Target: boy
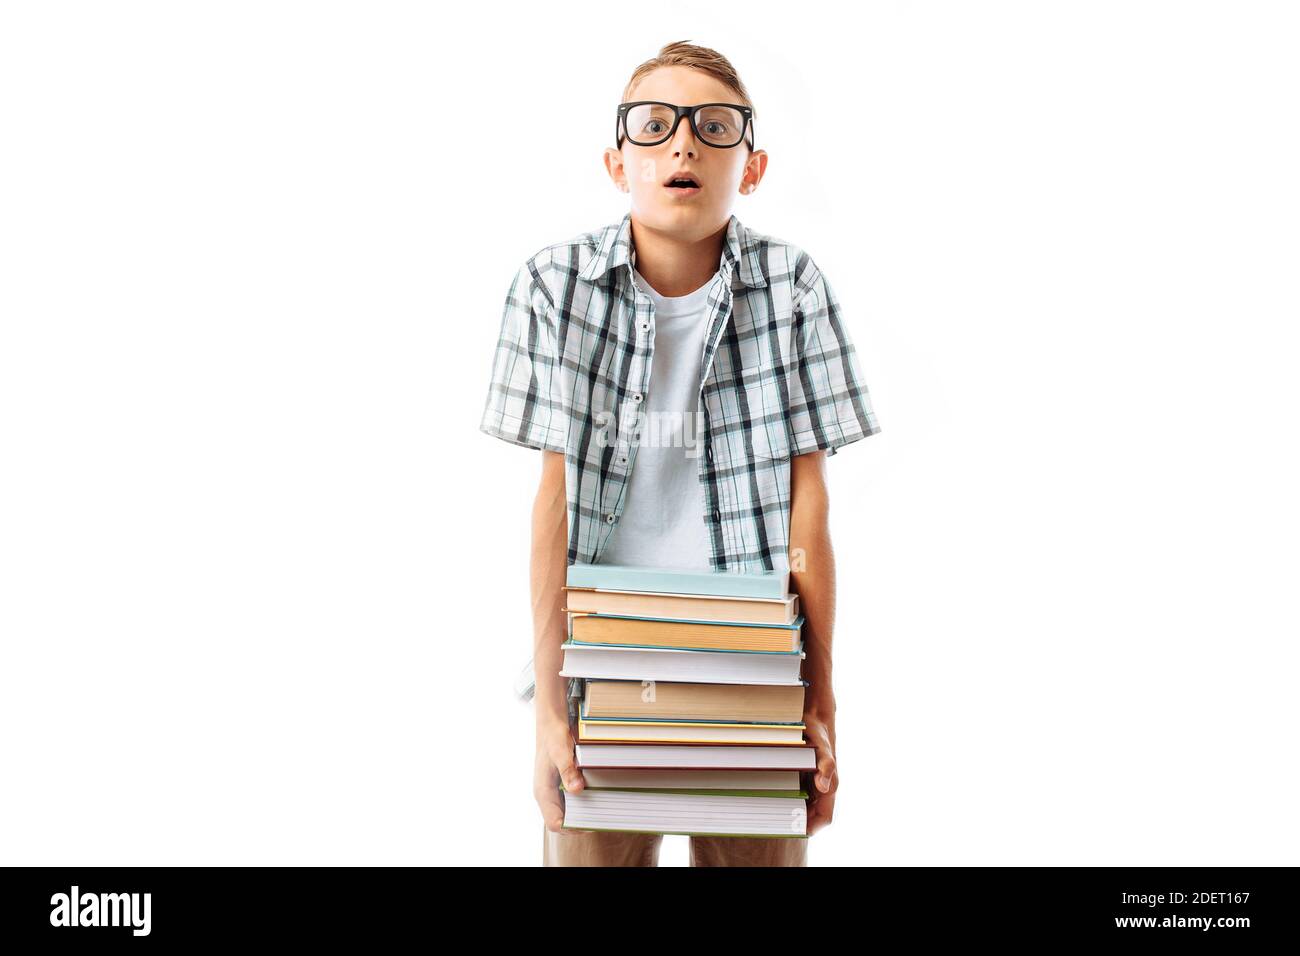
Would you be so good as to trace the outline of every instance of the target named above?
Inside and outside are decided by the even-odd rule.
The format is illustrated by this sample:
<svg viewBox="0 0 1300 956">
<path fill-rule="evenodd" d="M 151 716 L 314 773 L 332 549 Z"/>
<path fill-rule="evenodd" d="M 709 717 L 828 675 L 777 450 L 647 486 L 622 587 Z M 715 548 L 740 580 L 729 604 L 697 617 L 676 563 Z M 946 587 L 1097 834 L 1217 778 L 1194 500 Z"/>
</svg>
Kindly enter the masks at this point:
<svg viewBox="0 0 1300 956">
<path fill-rule="evenodd" d="M 674 42 L 634 71 L 617 112 L 616 146 L 605 151 L 606 169 L 617 187 L 631 195 L 631 210 L 620 223 L 547 247 L 522 265 L 507 299 L 481 431 L 543 452 L 542 479 L 533 507 L 531 571 L 536 687 L 535 796 L 544 818 L 545 865 L 656 865 L 661 838 L 657 835 L 564 830 L 559 780 L 576 793 L 585 783 L 575 765 L 560 647 L 567 633 L 563 588 L 568 565 L 577 561 L 736 571 L 787 569 L 805 616 L 806 735 L 818 754 L 807 818 L 809 836 L 830 822 L 837 785 L 831 655 L 835 581 L 823 460 L 838 447 L 880 431 L 834 294 L 812 259 L 796 246 L 745 228 L 731 212 L 736 196 L 752 194 L 764 175 L 767 155 L 754 147 L 753 105 L 732 65 L 715 50 Z M 690 865 L 806 865 L 806 839 L 695 838 L 690 845 Z"/>
</svg>

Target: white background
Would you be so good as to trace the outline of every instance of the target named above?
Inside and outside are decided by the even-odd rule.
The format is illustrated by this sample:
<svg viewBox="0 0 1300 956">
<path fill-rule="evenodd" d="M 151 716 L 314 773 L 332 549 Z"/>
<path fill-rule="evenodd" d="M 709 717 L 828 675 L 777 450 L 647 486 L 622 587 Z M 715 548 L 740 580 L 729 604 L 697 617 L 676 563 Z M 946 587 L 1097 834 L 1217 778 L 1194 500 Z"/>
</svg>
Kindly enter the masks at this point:
<svg viewBox="0 0 1300 956">
<path fill-rule="evenodd" d="M 834 824 L 811 841 L 811 864 L 1297 864 L 1296 765 L 1299 231 L 1298 16 L 1287 3 L 695 3 L 530 5 L 235 3 L 6 4 L 0 17 L 0 864 L 539 863 L 543 833 L 531 795 L 531 710 L 511 697 L 531 640 L 527 587 L 528 518 L 541 458 L 477 432 L 505 293 L 520 262 L 543 246 L 618 220 L 627 206 L 599 163 L 626 77 L 665 42 L 690 39 L 728 54 L 754 95 L 768 177 L 735 211 L 747 225 L 805 247 L 836 286 L 884 430 L 828 461 L 840 586 L 835 647 L 842 784 Z M 669 838 L 663 863 L 684 863 L 685 838 Z"/>
</svg>

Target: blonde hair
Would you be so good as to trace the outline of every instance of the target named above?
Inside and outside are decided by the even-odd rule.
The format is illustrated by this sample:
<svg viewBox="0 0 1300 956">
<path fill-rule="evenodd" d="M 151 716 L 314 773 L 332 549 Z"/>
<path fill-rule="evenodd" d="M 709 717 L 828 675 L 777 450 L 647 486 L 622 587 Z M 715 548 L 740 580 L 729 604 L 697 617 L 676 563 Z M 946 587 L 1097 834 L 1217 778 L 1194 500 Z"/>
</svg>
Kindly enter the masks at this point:
<svg viewBox="0 0 1300 956">
<path fill-rule="evenodd" d="M 657 69 L 669 66 L 684 66 L 699 70 L 717 79 L 737 94 L 742 104 L 750 107 L 754 119 L 757 112 L 743 83 L 734 67 L 726 57 L 712 49 L 695 45 L 685 41 L 678 41 L 667 44 L 660 49 L 657 56 L 641 64 L 636 68 L 624 89 L 622 100 L 627 101 L 637 83 L 647 75 Z"/>
</svg>

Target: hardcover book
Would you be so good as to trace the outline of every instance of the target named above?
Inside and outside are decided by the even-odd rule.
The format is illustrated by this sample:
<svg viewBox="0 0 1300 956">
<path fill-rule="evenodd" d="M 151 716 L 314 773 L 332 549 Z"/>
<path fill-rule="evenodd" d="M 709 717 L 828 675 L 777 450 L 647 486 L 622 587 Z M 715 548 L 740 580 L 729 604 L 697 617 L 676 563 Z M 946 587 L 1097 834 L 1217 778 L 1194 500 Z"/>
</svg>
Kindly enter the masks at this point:
<svg viewBox="0 0 1300 956">
<path fill-rule="evenodd" d="M 563 677 L 767 685 L 800 685 L 800 666 L 803 655 L 801 646 L 793 652 L 765 652 L 719 651 L 615 645 L 596 645 L 570 641 L 563 645 Z"/>
<path fill-rule="evenodd" d="M 645 790 L 611 790 L 589 787 L 576 794 L 566 792 L 564 828 L 569 829 L 603 830 L 708 836 L 728 836 L 797 838 L 806 836 L 806 791 Z"/>
<path fill-rule="evenodd" d="M 784 599 L 788 593 L 789 573 L 776 571 L 750 572 L 724 572 L 620 565 L 592 564 L 578 562 L 568 566 L 566 582 L 569 586 L 645 592 L 659 592 L 673 594 L 700 594 L 733 597 Z"/>
<path fill-rule="evenodd" d="M 787 746 L 678 744 L 579 743 L 575 747 L 576 762 L 579 768 L 643 769 L 770 770 L 812 771 L 816 767 L 815 748 L 810 745 Z"/>
<path fill-rule="evenodd" d="M 583 690 L 583 715 L 592 718 L 665 719 L 670 720 L 775 723 L 795 723 L 802 720 L 805 688 L 803 683 L 765 686 L 638 680 L 593 680 L 586 680 Z"/>
<path fill-rule="evenodd" d="M 799 615 L 799 595 L 790 593 L 781 599 L 755 598 L 733 598 L 717 595 L 692 595 L 571 587 L 565 586 L 567 610 L 606 614 L 674 620 L 687 620 L 729 623 L 792 624 Z"/>
<path fill-rule="evenodd" d="M 791 652 L 799 646 L 803 616 L 790 624 L 757 624 L 687 621 L 569 611 L 570 638 L 583 643 L 652 646 L 720 650 L 773 651 Z"/>
<path fill-rule="evenodd" d="M 717 722 L 699 723 L 656 721 L 651 722 L 579 718 L 579 739 L 585 741 L 616 741 L 639 742 L 766 744 L 780 745 L 803 744 L 803 724 L 721 723 Z"/>
</svg>

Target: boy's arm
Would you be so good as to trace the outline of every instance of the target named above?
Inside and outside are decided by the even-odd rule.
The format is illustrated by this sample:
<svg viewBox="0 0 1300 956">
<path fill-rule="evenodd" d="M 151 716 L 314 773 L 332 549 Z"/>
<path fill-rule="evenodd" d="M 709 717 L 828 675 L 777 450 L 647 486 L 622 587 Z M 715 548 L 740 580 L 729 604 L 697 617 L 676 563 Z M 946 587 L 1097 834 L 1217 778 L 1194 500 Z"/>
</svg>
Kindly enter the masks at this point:
<svg viewBox="0 0 1300 956">
<path fill-rule="evenodd" d="M 568 632 L 564 603 L 568 548 L 565 455 L 547 450 L 542 452 L 542 476 L 533 507 L 530 584 L 534 629 L 536 751 L 534 794 L 548 829 L 560 831 L 565 814 L 557 783 L 562 775 L 567 790 L 579 793 L 585 784 L 574 763 L 574 744 L 568 724 L 567 679 L 557 675 L 562 668 L 562 645 Z"/>
<path fill-rule="evenodd" d="M 808 807 L 807 832 L 809 836 L 831 822 L 838 780 L 835 761 L 835 701 L 832 680 L 832 641 L 835 607 L 835 564 L 828 523 L 829 497 L 825 479 L 825 452 L 820 450 L 791 458 L 791 520 L 789 544 L 792 588 L 799 594 L 804 621 L 802 632 L 805 647 L 804 678 L 810 683 L 805 697 L 804 714 L 807 738 L 817 749 L 817 767 Z"/>
</svg>

